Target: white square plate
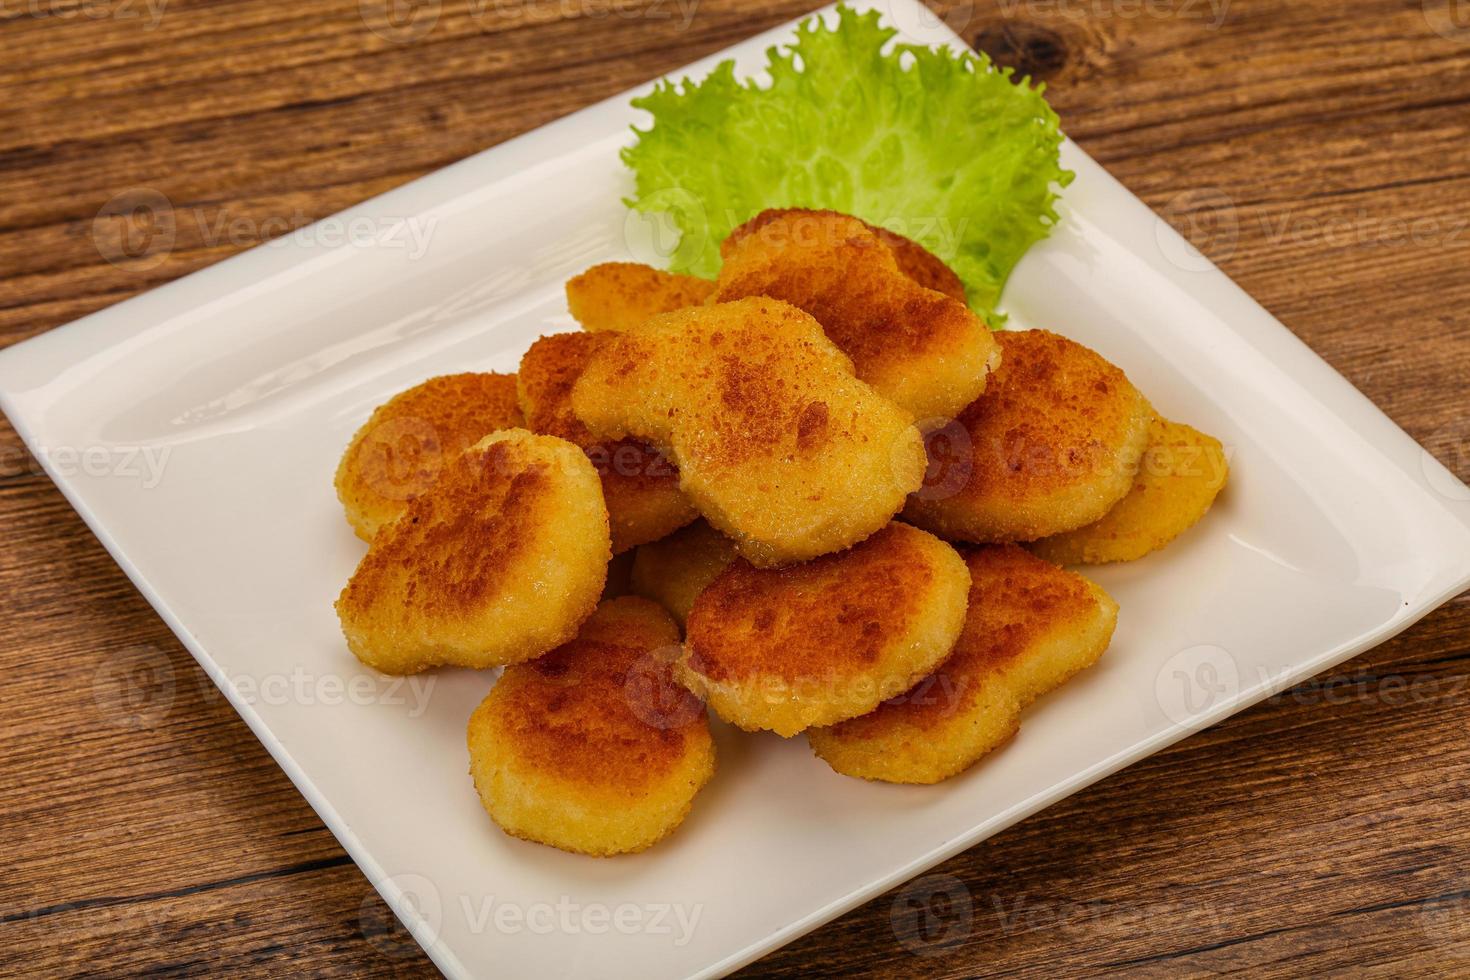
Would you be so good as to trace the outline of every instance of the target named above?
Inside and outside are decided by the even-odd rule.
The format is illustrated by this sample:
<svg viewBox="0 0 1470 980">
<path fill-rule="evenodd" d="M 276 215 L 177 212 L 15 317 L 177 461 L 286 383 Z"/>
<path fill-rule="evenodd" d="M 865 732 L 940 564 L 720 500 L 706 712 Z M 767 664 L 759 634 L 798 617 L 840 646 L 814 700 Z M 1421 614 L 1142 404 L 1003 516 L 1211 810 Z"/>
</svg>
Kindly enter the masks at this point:
<svg viewBox="0 0 1470 980">
<path fill-rule="evenodd" d="M 1470 585 L 1470 491 L 1074 145 L 1064 146 L 1064 164 L 1076 172 L 1057 233 L 1026 256 L 1004 298 L 1013 326 L 1050 326 L 1094 347 L 1122 367 L 1164 413 L 1219 435 L 1233 453 L 1234 481 L 1207 520 L 1166 551 L 1134 564 L 1095 571 L 1123 608 L 1113 647 L 1101 664 L 1032 709 L 1016 741 L 959 778 L 931 788 L 873 785 L 835 775 L 798 739 L 719 735 L 720 771 L 678 834 L 646 854 L 600 862 L 509 839 L 490 824 L 468 780 L 464 722 L 491 684 L 490 675 L 448 671 L 407 684 L 367 672 L 346 652 L 331 605 L 362 552 L 332 494 L 332 471 L 353 430 L 388 396 L 434 374 L 470 369 L 511 370 L 536 335 L 568 328 L 561 283 L 591 263 L 642 253 L 645 227 L 619 204 L 631 184 L 616 155 L 637 118 L 629 92 L 327 219 L 338 229 L 377 229 L 375 244 L 340 244 L 328 228 L 261 247 L 0 353 L 0 404 L 76 509 L 198 660 L 445 973 L 449 976 L 670 976 L 727 972 L 1134 760 L 1388 638 Z M 916 1 L 884 0 L 882 10 L 914 42 L 961 43 Z M 686 69 L 699 76 L 723 56 L 756 70 L 766 46 L 791 35 L 784 27 Z"/>
</svg>

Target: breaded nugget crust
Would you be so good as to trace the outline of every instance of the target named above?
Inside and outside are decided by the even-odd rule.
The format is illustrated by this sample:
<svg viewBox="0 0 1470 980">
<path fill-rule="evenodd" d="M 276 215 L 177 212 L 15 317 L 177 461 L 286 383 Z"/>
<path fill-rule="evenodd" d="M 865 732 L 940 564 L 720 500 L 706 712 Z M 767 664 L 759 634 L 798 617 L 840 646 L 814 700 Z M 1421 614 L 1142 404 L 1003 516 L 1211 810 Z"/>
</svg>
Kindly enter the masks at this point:
<svg viewBox="0 0 1470 980">
<path fill-rule="evenodd" d="M 1078 529 L 1029 543 L 1028 548 L 1041 557 L 1060 564 L 1095 564 L 1135 560 L 1166 545 L 1198 522 L 1207 512 L 1228 479 L 1228 463 L 1221 442 L 1189 426 L 1155 417 L 1151 424 L 1149 444 L 1129 493 L 1098 521 Z"/>
<path fill-rule="evenodd" d="M 846 547 L 882 527 L 922 481 L 925 462 L 922 440 L 907 414 L 850 374 L 851 362 L 828 340 L 812 317 L 781 301 L 754 298 L 731 303 L 697 307 L 653 318 L 635 330 L 606 335 L 572 391 L 573 410 L 598 439 L 643 438 L 668 451 L 680 468 L 682 489 L 711 524 L 736 540 L 742 555 L 761 567 L 799 561 Z"/>
<path fill-rule="evenodd" d="M 408 674 L 439 665 L 484 668 L 532 659 L 570 638 L 597 604 L 611 555 L 607 519 L 597 475 L 580 448 L 557 438 L 512 429 L 492 434 L 460 456 L 427 492 L 411 500 L 403 516 L 380 531 L 335 605 L 350 649 L 363 663 L 389 674 Z"/>
<path fill-rule="evenodd" d="M 493 431 L 522 425 L 514 374 L 466 373 L 433 378 L 398 395 L 375 410 L 366 424 L 354 436 L 340 462 L 334 482 L 348 520 L 359 537 L 370 542 L 382 526 L 399 517 L 411 499 L 427 490 L 455 457 Z"/>
<path fill-rule="evenodd" d="M 965 558 L 971 575 L 968 616 L 953 652 L 932 676 L 868 714 L 831 727 L 808 731 L 808 738 L 815 752 L 837 772 L 866 779 L 903 783 L 934 783 L 960 772 L 1010 738 L 1019 726 L 1021 708 L 1097 661 L 1111 641 L 1118 605 L 1099 587 L 1078 575 L 1036 558 L 1013 544 L 971 550 Z"/>
<path fill-rule="evenodd" d="M 893 251 L 863 221 L 833 212 L 789 211 L 773 216 L 758 216 L 747 230 L 736 229 L 722 250 L 724 261 L 713 301 L 726 301 L 763 295 L 788 302 L 814 316 L 837 347 L 851 357 L 858 377 L 921 420 L 955 415 L 983 392 L 999 353 L 991 332 L 963 301 L 922 286 L 902 271 Z"/>
<path fill-rule="evenodd" d="M 570 313 L 586 331 L 619 331 L 633 328 L 654 315 L 704 303 L 714 291 L 714 282 L 695 277 L 670 273 L 637 263 L 616 262 L 596 265 L 567 282 L 566 291 Z"/>
<path fill-rule="evenodd" d="M 679 487 L 678 470 L 661 452 L 639 439 L 625 439 L 607 442 L 597 441 L 572 412 L 571 389 L 584 369 L 600 339 L 595 333 L 564 333 L 539 338 L 523 357 L 518 375 L 519 402 L 529 430 L 563 438 L 583 448 L 599 474 L 610 520 L 613 554 L 619 554 L 645 542 L 657 540 L 696 519 L 698 511 Z"/>
<path fill-rule="evenodd" d="M 771 730 L 788 737 L 814 725 L 827 725 L 871 711 L 885 699 L 905 691 L 930 672 L 948 655 L 963 625 L 970 583 L 964 563 L 951 546 L 916 528 L 895 522 L 847 551 L 779 570 L 759 570 L 738 559 L 697 596 L 688 617 L 685 653 L 676 668 L 677 679 L 708 701 L 720 717 L 748 730 Z"/>
<path fill-rule="evenodd" d="M 735 543 L 701 519 L 664 539 L 640 546 L 634 554 L 631 578 L 631 591 L 661 604 L 683 626 L 695 599 L 736 557 Z"/>
<path fill-rule="evenodd" d="M 1032 540 L 1081 527 L 1099 519 L 1129 492 L 1147 444 L 1153 410 L 1120 370 L 1089 349 L 1046 330 L 997 333 L 1002 351 L 1001 365 L 984 394 L 930 441 L 930 464 L 923 489 L 910 498 L 903 517 L 948 539 L 981 543 Z"/>
<path fill-rule="evenodd" d="M 904 236 L 868 222 L 864 221 L 864 225 L 877 236 L 892 251 L 901 271 L 923 287 L 943 293 L 963 302 L 967 299 L 965 287 L 958 275 L 942 260 L 918 243 Z M 819 217 L 851 217 L 832 210 L 788 209 L 766 209 L 734 230 L 721 245 L 721 253 L 724 257 L 744 238 L 774 222 L 785 220 L 794 215 L 813 215 Z"/>
<path fill-rule="evenodd" d="M 535 661 L 509 667 L 469 720 L 467 737 L 472 777 L 487 813 L 509 834 L 569 851 L 600 856 L 644 850 L 670 833 L 688 814 L 694 797 L 715 771 L 715 753 L 704 706 L 672 680 L 669 661 L 678 644 L 678 628 L 658 605 L 635 596 L 604 602 L 571 641 Z"/>
</svg>

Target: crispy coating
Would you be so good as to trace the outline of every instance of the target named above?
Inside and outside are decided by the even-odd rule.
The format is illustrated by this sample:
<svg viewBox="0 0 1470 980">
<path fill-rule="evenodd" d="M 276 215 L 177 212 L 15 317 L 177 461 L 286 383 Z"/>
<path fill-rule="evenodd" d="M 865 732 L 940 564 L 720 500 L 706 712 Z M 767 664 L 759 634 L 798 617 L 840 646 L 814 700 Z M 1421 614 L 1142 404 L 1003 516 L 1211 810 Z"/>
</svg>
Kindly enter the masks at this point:
<svg viewBox="0 0 1470 980">
<path fill-rule="evenodd" d="M 567 282 L 566 291 L 570 313 L 586 331 L 620 331 L 634 328 L 654 315 L 704 303 L 714 291 L 714 282 L 695 277 L 670 273 L 637 263 L 614 262 L 595 265 Z"/>
<path fill-rule="evenodd" d="M 850 374 L 851 362 L 826 338 L 817 322 L 794 306 L 762 297 L 666 313 L 627 333 L 607 333 L 572 391 L 574 412 L 598 439 L 633 437 L 648 440 L 668 452 L 679 466 L 682 488 L 711 525 L 735 539 L 743 557 L 763 567 L 803 560 L 850 546 L 886 524 L 907 494 L 921 485 L 925 463 L 922 439 L 908 415 Z"/>
<path fill-rule="evenodd" d="M 571 390 L 601 339 L 597 334 L 565 333 L 539 338 L 522 358 L 518 375 L 519 402 L 529 430 L 562 438 L 583 448 L 599 474 L 610 520 L 613 554 L 620 554 L 642 543 L 660 539 L 697 518 L 695 506 L 679 488 L 679 475 L 675 466 L 658 450 L 637 438 L 604 442 L 596 440 L 572 412 Z"/>
<path fill-rule="evenodd" d="M 807 733 L 814 751 L 837 772 L 866 779 L 902 783 L 935 783 L 962 771 L 1016 734 L 1022 708 L 1098 660 L 1109 644 L 1116 622 L 1118 605 L 1096 584 L 1033 556 L 1014 544 L 973 549 L 965 558 L 971 575 L 968 616 L 953 653 L 932 676 L 865 716 Z"/>
<path fill-rule="evenodd" d="M 943 261 L 917 242 L 904 236 L 867 222 L 861 222 L 871 231 L 892 251 L 901 271 L 923 287 L 943 293 L 963 302 L 967 300 L 964 284 L 957 274 Z M 773 222 L 784 220 L 793 215 L 811 215 L 823 220 L 829 216 L 848 217 L 832 210 L 784 209 L 764 210 L 754 218 L 733 230 L 721 245 L 722 256 L 737 245 L 741 239 Z"/>
<path fill-rule="evenodd" d="M 514 374 L 466 373 L 433 378 L 399 394 L 378 408 L 354 436 L 340 462 L 334 483 L 348 520 L 359 537 L 370 543 L 381 527 L 400 516 L 411 499 L 425 492 L 455 457 L 493 431 L 522 425 Z"/>
<path fill-rule="evenodd" d="M 1133 484 L 1127 495 L 1098 521 L 1078 529 L 1033 542 L 1027 546 L 1038 556 L 1060 564 L 1094 564 L 1134 560 L 1163 547 L 1203 518 L 1228 479 L 1228 464 L 1221 442 L 1189 426 L 1155 417 L 1151 423 L 1149 444 Z"/>
<path fill-rule="evenodd" d="M 870 712 L 886 699 L 909 689 L 949 655 L 964 622 L 971 582 L 963 561 L 950 545 L 909 525 L 893 523 L 848 551 L 778 570 L 759 570 L 742 560 L 735 561 L 698 595 L 688 616 L 685 652 L 675 669 L 678 680 L 708 701 L 718 716 L 748 730 L 771 730 L 787 738 L 814 725 L 827 725 Z"/>
<path fill-rule="evenodd" d="M 949 539 L 980 543 L 1033 540 L 1081 527 L 1099 519 L 1129 492 L 1148 441 L 1152 409 L 1123 372 L 1083 345 L 1043 330 L 998 333 L 1002 351 L 1001 365 L 986 392 L 947 427 L 930 433 L 930 462 L 924 488 L 910 498 L 904 518 Z"/>
<path fill-rule="evenodd" d="M 834 343 L 853 360 L 857 376 L 919 419 L 954 416 L 982 393 L 999 354 L 991 332 L 963 301 L 925 287 L 903 273 L 893 252 L 871 228 L 855 218 L 833 212 L 791 210 L 775 215 L 763 214 L 731 235 L 722 251 L 723 261 L 714 302 L 762 295 L 789 302 L 814 316 Z"/>
<path fill-rule="evenodd" d="M 574 639 L 536 661 L 509 667 L 469 720 L 467 738 L 473 780 L 487 813 L 508 835 L 595 857 L 642 851 L 671 833 L 685 818 L 697 793 L 714 773 L 715 753 L 704 705 L 673 681 L 669 664 L 678 643 L 678 628 L 658 605 L 635 596 L 603 602 Z"/>
<path fill-rule="evenodd" d="M 611 556 L 607 517 L 596 472 L 580 449 L 560 439 L 511 428 L 491 434 L 452 463 L 429 490 L 411 500 L 403 516 L 380 531 L 335 605 L 350 649 L 364 664 L 389 674 L 410 674 L 438 665 L 484 668 L 535 658 L 572 637 L 597 604 Z"/>
<path fill-rule="evenodd" d="M 735 543 L 701 519 L 661 540 L 640 546 L 634 554 L 631 578 L 631 591 L 660 603 L 683 627 L 695 599 L 736 557 Z"/>
</svg>

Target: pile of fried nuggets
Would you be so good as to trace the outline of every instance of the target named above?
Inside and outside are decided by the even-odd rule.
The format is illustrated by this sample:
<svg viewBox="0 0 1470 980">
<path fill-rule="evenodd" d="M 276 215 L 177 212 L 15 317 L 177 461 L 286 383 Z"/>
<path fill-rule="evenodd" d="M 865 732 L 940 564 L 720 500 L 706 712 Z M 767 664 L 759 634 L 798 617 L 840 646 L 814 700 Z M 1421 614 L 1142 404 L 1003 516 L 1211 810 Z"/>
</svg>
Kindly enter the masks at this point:
<svg viewBox="0 0 1470 980">
<path fill-rule="evenodd" d="M 398 675 L 442 665 L 506 669 L 468 724 L 471 773 L 486 810 L 510 835 L 600 856 L 645 849 L 675 829 L 716 767 L 707 710 L 745 730 L 806 735 L 816 754 L 840 774 L 898 783 L 933 783 L 957 774 L 1015 734 L 1023 707 L 1096 661 L 1111 641 L 1118 606 L 1099 586 L 1059 565 L 1130 561 L 1166 544 L 1202 517 L 1225 482 L 1225 458 L 1217 440 L 1159 416 L 1120 370 L 1086 347 L 1044 330 L 992 333 L 965 303 L 962 284 L 941 261 L 913 242 L 839 213 L 765 211 L 723 242 L 721 275 L 714 283 L 631 264 L 598 265 L 567 283 L 570 310 L 585 331 L 542 337 L 525 354 L 517 375 L 465 374 L 432 379 L 381 406 L 350 444 L 336 480 L 351 525 L 371 546 L 336 604 L 350 650 L 368 666 Z"/>
</svg>

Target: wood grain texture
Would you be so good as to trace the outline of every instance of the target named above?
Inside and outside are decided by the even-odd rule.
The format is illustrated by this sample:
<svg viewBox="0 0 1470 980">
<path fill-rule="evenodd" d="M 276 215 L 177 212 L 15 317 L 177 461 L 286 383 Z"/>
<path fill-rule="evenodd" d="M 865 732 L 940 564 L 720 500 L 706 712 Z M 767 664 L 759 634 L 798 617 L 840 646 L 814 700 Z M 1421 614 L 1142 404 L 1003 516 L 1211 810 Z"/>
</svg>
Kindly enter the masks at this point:
<svg viewBox="0 0 1470 980">
<path fill-rule="evenodd" d="M 772 0 L 446 0 L 415 7 L 401 32 L 375 14 L 374 1 L 26 0 L 0 6 L 0 346 L 21 340 L 189 272 L 791 18 L 813 5 Z M 1098 784 L 752 966 L 751 976 L 1181 975 L 1470 975 L 1470 600 L 1462 596 L 1389 644 Z M 1470 477 L 1470 15 L 1464 0 L 946 0 L 933 8 L 976 45 L 1046 81 L 1067 132 L 1462 477 Z M 0 663 L 6 685 L 0 736 L 0 973 L 433 975 L 433 969 L 287 780 L 30 459 L 8 425 L 0 425 Z M 172 248 L 122 252 L 101 212 L 119 194 L 162 193 L 174 215 Z"/>
</svg>

